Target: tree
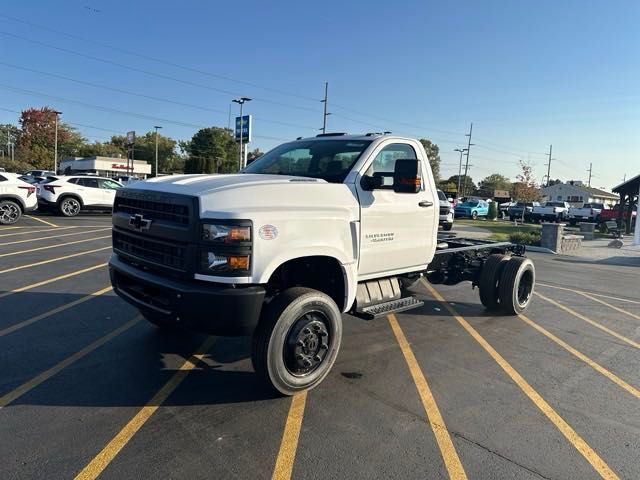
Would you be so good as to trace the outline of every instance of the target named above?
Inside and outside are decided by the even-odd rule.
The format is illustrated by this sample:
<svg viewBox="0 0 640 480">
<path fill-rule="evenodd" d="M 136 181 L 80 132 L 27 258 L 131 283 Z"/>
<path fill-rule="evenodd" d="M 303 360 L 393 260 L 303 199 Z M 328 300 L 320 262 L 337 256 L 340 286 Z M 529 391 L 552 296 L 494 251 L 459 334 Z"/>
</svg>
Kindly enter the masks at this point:
<svg viewBox="0 0 640 480">
<path fill-rule="evenodd" d="M 123 144 L 116 145 L 110 141 L 103 143 L 97 141 L 91 144 L 88 143 L 80 146 L 78 153 L 78 156 L 83 157 L 102 156 L 119 158 L 126 158 L 127 152 Z"/>
<path fill-rule="evenodd" d="M 531 165 L 527 162 L 520 160 L 520 164 L 521 172 L 516 176 L 517 180 L 513 185 L 513 200 L 527 202 L 539 201 L 541 197 L 538 187 L 533 176 Z"/>
<path fill-rule="evenodd" d="M 19 121 L 21 128 L 21 133 L 18 140 L 16 151 L 19 160 L 33 165 L 38 168 L 45 168 L 52 169 L 54 165 L 54 156 L 56 112 L 48 107 L 30 108 L 22 111 Z M 75 129 L 59 121 L 58 126 L 58 157 L 71 156 L 76 156 L 80 148 L 86 141 Z"/>
<path fill-rule="evenodd" d="M 427 154 L 428 159 L 432 170 L 434 179 L 436 183 L 440 181 L 440 166 L 441 160 L 439 154 L 439 149 L 438 145 L 427 139 L 423 138 L 419 140 L 423 146 Z"/>
<path fill-rule="evenodd" d="M 251 163 L 262 155 L 263 155 L 263 152 L 258 148 L 257 148 L 252 151 L 247 153 L 247 164 Z"/>
<path fill-rule="evenodd" d="M 463 173 L 460 177 L 461 192 L 457 193 L 457 199 L 467 194 L 464 192 L 472 192 L 478 189 L 477 188 L 473 181 L 473 180 L 469 175 L 465 176 Z M 457 191 L 458 179 L 459 175 L 453 175 L 446 181 L 455 183 L 456 187 L 456 191 Z M 466 189 L 464 188 L 466 184 Z"/>
<path fill-rule="evenodd" d="M 181 146 L 187 153 L 188 157 L 185 162 L 184 173 L 228 173 L 237 172 L 239 167 L 239 148 L 236 144 L 232 136 L 232 131 L 228 129 L 217 127 L 210 127 L 199 130 L 192 138 L 191 141 L 182 143 Z"/>
<path fill-rule="evenodd" d="M 478 183 L 478 191 L 477 191 L 480 196 L 489 197 L 494 197 L 494 190 L 510 190 L 512 186 L 511 181 L 506 177 L 498 173 L 494 173 L 486 177 Z"/>
<path fill-rule="evenodd" d="M 547 186 L 551 186 L 564 183 L 559 179 L 554 179 L 556 180 L 550 180 L 547 185 Z"/>
</svg>

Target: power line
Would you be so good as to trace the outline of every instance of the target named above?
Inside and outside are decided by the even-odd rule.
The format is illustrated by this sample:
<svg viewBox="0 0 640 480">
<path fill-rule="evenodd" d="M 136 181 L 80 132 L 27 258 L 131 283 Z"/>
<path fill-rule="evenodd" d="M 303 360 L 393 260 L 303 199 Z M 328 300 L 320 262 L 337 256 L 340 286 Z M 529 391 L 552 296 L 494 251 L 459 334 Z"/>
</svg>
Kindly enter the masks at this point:
<svg viewBox="0 0 640 480">
<path fill-rule="evenodd" d="M 285 91 L 234 78 L 184 65 L 129 50 L 111 45 L 70 33 L 58 30 L 1 13 L 0 17 L 27 25 L 45 30 L 77 40 L 124 53 L 132 56 L 149 60 L 162 64 L 207 76 L 248 86 L 261 89 L 282 95 L 306 100 L 316 102 L 317 98 L 314 98 Z"/>
</svg>

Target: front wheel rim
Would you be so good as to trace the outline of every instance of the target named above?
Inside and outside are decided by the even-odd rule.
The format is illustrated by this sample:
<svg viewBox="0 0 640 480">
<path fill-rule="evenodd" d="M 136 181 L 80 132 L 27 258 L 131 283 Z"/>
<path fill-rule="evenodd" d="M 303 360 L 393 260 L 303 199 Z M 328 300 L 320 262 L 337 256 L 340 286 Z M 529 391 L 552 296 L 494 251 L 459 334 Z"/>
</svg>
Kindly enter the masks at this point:
<svg viewBox="0 0 640 480">
<path fill-rule="evenodd" d="M 68 215 L 73 215 L 77 214 L 80 208 L 80 207 L 79 203 L 75 200 L 67 200 L 63 203 L 62 208 L 64 213 Z"/>
<path fill-rule="evenodd" d="M 284 348 L 284 361 L 287 372 L 296 377 L 305 377 L 316 371 L 326 359 L 330 348 L 331 338 L 328 319 L 324 314 L 318 311 L 304 313 L 293 325 L 286 338 Z"/>
<path fill-rule="evenodd" d="M 16 205 L 12 204 L 7 204 L 2 207 L 2 214 L 0 217 L 5 222 L 11 223 L 16 222 L 20 215 L 20 210 Z"/>
</svg>

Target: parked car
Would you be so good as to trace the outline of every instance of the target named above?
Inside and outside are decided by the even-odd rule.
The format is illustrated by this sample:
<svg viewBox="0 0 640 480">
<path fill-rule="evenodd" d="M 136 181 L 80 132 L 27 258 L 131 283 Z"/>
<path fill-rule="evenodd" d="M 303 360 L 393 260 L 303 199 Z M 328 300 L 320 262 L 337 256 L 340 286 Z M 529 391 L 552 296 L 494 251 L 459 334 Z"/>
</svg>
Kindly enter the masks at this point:
<svg viewBox="0 0 640 480">
<path fill-rule="evenodd" d="M 498 204 L 498 216 L 499 218 L 504 220 L 505 219 L 509 216 L 509 210 L 511 207 L 516 205 L 516 203 L 514 202 L 504 202 L 506 203 Z"/>
<path fill-rule="evenodd" d="M 485 218 L 488 214 L 489 206 L 487 202 L 483 200 L 468 200 L 464 202 L 459 204 L 455 208 L 454 212 L 456 217 L 468 217 L 474 219 L 484 216 Z"/>
<path fill-rule="evenodd" d="M 508 212 L 510 220 L 512 221 L 523 218 L 527 213 L 531 213 L 534 207 L 540 206 L 539 202 L 517 202 L 509 208 Z"/>
<path fill-rule="evenodd" d="M 90 176 L 79 176 L 61 176 L 51 177 L 36 186 L 37 190 L 38 203 L 42 209 L 54 210 L 62 215 L 70 217 L 78 214 L 82 210 L 112 210 L 116 190 L 123 187 L 121 183 L 109 178 Z"/>
<path fill-rule="evenodd" d="M 449 200 L 444 192 L 438 189 L 439 209 L 439 223 L 445 231 L 449 231 L 452 229 L 454 221 L 454 208 L 452 204 Z"/>
<path fill-rule="evenodd" d="M 549 201 L 541 205 L 533 207 L 532 211 L 529 213 L 524 215 L 525 221 L 540 223 L 542 221 L 560 222 L 567 218 L 570 207 L 570 204 L 566 202 L 553 201 Z"/>
<path fill-rule="evenodd" d="M 0 175 L 0 225 L 7 225 L 16 223 L 24 213 L 37 209 L 37 199 L 35 193 L 36 187 L 33 186 L 19 179 L 19 175 L 12 173 L 1 172 Z"/>
<path fill-rule="evenodd" d="M 616 204 L 612 209 L 606 209 L 601 211 L 599 217 L 599 223 L 602 227 L 607 221 L 611 221 L 613 220 L 618 221 L 620 208 L 620 204 Z M 632 228 L 635 227 L 635 223 L 637 216 L 637 205 L 634 205 L 632 212 Z M 628 212 L 628 207 L 624 207 L 622 218 L 623 223 L 627 224 L 626 223 L 627 216 Z"/>
<path fill-rule="evenodd" d="M 579 222 L 593 222 L 598 223 L 599 221 L 601 211 L 608 209 L 603 203 L 586 203 L 581 207 L 571 207 L 569 210 L 569 221 L 571 225 L 575 225 Z"/>
<path fill-rule="evenodd" d="M 25 172 L 22 175 L 35 177 L 40 177 L 44 178 L 50 176 L 55 176 L 56 174 L 55 172 L 46 170 L 33 170 Z"/>
</svg>

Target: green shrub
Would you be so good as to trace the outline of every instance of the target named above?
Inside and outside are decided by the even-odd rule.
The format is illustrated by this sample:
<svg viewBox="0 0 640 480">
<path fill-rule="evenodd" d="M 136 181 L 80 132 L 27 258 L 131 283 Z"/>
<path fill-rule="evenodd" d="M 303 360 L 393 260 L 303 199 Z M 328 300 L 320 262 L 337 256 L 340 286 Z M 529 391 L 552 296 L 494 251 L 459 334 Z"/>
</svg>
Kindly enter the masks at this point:
<svg viewBox="0 0 640 480">
<path fill-rule="evenodd" d="M 496 219 L 498 214 L 498 210 L 497 203 L 494 201 L 489 204 L 489 206 L 487 218 L 490 220 L 494 220 Z"/>
<path fill-rule="evenodd" d="M 536 231 L 530 232 L 514 232 L 509 235 L 509 242 L 516 244 L 533 245 L 540 246 L 541 233 Z"/>
</svg>

